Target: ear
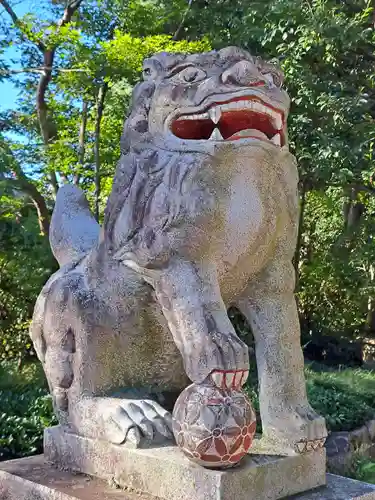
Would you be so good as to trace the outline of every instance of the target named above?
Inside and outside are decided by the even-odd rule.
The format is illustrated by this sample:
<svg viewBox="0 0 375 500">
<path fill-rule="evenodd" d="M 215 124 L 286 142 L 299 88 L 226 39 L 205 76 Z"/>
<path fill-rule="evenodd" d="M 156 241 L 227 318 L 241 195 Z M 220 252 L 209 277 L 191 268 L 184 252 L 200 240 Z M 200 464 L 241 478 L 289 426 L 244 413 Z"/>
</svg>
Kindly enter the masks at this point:
<svg viewBox="0 0 375 500">
<path fill-rule="evenodd" d="M 229 46 L 218 51 L 219 58 L 224 61 L 227 61 L 232 62 L 230 61 L 236 62 L 240 60 L 245 60 L 249 61 L 254 62 L 254 58 L 252 57 L 250 53 L 238 47 L 233 46 Z"/>
<path fill-rule="evenodd" d="M 155 84 L 151 81 L 138 83 L 133 91 L 133 93 L 130 113 L 124 125 L 123 134 L 121 140 L 121 149 L 123 153 L 128 152 L 131 144 L 141 141 L 148 132 L 148 116 L 152 98 L 155 88 Z"/>
</svg>

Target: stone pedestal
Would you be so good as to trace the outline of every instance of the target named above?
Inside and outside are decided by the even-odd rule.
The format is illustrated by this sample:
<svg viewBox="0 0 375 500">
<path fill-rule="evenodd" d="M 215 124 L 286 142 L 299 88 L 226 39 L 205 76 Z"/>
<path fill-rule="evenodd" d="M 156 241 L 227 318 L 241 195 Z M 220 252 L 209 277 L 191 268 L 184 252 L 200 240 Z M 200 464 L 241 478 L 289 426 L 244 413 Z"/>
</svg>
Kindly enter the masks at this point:
<svg viewBox="0 0 375 500">
<path fill-rule="evenodd" d="M 81 474 L 75 474 L 57 468 L 46 463 L 43 455 L 15 460 L 0 463 L 0 500 L 157 500 L 153 496 L 139 493 L 128 489 L 124 490 L 117 488 L 114 483 L 97 479 Z M 305 493 L 287 497 L 292 500 L 375 500 L 375 486 L 338 476 L 327 474 L 327 485 Z M 250 490 L 248 499 L 254 498 Z M 176 485 L 170 484 L 171 488 Z M 232 500 L 236 499 L 235 495 Z"/>
<path fill-rule="evenodd" d="M 249 455 L 235 468 L 227 470 L 209 470 L 190 462 L 176 446 L 170 446 L 141 449 L 134 449 L 89 439 L 66 433 L 60 426 L 45 430 L 45 459 L 64 468 L 111 481 L 120 486 L 167 500 L 275 500 L 309 490 L 325 484 L 325 449 L 320 449 L 306 454 L 285 457 L 255 454 Z"/>
</svg>

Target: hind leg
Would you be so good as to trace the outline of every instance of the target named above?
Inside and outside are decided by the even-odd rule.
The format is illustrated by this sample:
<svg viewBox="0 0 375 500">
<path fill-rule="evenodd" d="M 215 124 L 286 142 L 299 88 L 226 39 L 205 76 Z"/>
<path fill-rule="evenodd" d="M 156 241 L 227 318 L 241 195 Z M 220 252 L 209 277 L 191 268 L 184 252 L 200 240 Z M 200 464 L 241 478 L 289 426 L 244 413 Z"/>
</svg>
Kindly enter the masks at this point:
<svg viewBox="0 0 375 500">
<path fill-rule="evenodd" d="M 144 440 L 158 442 L 172 438 L 170 415 L 154 397 L 152 388 L 145 390 L 123 389 L 133 387 L 147 387 L 147 382 L 155 381 L 155 391 L 161 400 L 163 389 L 171 389 L 169 382 L 173 375 L 160 371 L 152 354 L 157 357 L 163 344 L 167 352 L 171 351 L 171 364 L 177 386 L 186 384 L 186 377 L 181 377 L 182 363 L 174 358 L 168 340 L 165 336 L 164 325 L 157 325 L 154 317 L 146 311 L 144 300 L 151 302 L 141 283 L 131 272 L 122 277 L 126 283 L 133 281 L 127 289 L 124 297 L 115 297 L 112 292 L 107 302 L 84 288 L 82 274 L 78 272 L 64 274 L 60 271 L 47 285 L 37 301 L 31 333 L 38 355 L 43 364 L 59 421 L 76 433 L 88 437 L 102 439 L 118 444 L 126 441 L 140 447 Z M 152 353 L 144 350 L 147 343 Z M 175 353 L 180 357 L 172 340 Z M 117 307 L 111 306 L 118 301 Z"/>
</svg>

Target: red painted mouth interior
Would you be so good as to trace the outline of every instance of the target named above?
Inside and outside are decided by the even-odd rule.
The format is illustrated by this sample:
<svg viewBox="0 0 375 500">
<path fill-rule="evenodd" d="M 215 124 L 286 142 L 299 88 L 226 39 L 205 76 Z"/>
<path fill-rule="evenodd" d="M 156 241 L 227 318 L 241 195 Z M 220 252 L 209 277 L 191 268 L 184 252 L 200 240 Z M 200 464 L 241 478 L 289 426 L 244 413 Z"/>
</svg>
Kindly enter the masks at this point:
<svg viewBox="0 0 375 500">
<path fill-rule="evenodd" d="M 194 140 L 208 140 L 216 127 L 218 128 L 224 140 L 232 140 L 242 139 L 246 137 L 253 137 L 263 140 L 271 139 L 275 134 L 280 133 L 281 139 L 281 147 L 285 143 L 282 131 L 277 129 L 274 124 L 271 116 L 253 109 L 223 110 L 220 119 L 216 125 L 210 118 L 204 119 L 184 119 L 184 117 L 174 121 L 171 128 L 174 135 L 181 139 Z M 242 135 L 238 132 L 252 130 L 262 132 L 266 137 L 262 138 L 258 135 L 244 132 Z"/>
</svg>

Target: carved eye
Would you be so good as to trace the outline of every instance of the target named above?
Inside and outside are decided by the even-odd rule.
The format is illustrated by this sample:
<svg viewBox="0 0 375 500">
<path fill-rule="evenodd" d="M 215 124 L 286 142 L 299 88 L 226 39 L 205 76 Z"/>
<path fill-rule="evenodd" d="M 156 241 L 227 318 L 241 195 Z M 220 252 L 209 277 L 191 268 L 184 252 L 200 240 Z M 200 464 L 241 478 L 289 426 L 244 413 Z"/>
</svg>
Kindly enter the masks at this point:
<svg viewBox="0 0 375 500">
<path fill-rule="evenodd" d="M 275 86 L 280 87 L 282 86 L 283 82 L 283 80 L 281 74 L 275 71 L 276 72 L 271 72 L 263 73 L 263 77 L 268 81 L 271 88 Z"/>
<path fill-rule="evenodd" d="M 175 75 L 174 79 L 188 83 L 194 83 L 205 79 L 206 77 L 206 73 L 202 69 L 194 67 L 187 67 Z"/>
<path fill-rule="evenodd" d="M 145 67 L 143 70 L 142 74 L 145 81 L 149 80 L 154 77 L 156 72 L 153 68 L 149 67 Z"/>
</svg>

